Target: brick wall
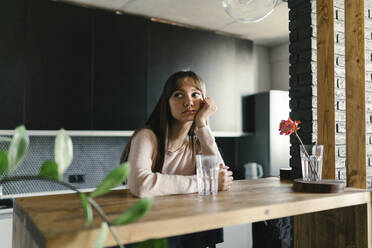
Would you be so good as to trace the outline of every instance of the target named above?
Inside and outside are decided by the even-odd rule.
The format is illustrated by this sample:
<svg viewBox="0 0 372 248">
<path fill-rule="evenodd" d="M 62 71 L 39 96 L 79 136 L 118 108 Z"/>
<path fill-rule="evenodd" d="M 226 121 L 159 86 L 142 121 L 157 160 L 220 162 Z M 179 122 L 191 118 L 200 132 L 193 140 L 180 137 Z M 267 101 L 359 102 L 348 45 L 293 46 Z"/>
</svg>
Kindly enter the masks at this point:
<svg viewBox="0 0 372 248">
<path fill-rule="evenodd" d="M 316 93 L 317 95 L 316 78 L 317 57 L 316 48 L 316 4 L 315 0 L 288 0 L 289 14 L 289 18 L 290 44 L 289 48 L 290 56 L 290 91 L 289 89 L 290 100 L 291 118 L 302 122 L 299 134 L 305 144 L 310 144 L 317 141 L 317 114 L 316 110 L 317 102 Z M 299 150 L 299 143 L 296 137 L 292 135 L 290 139 L 291 144 L 290 153 L 290 166 L 293 168 L 294 178 L 302 177 Z"/>
<path fill-rule="evenodd" d="M 367 147 L 366 151 L 367 155 L 367 184 L 368 188 L 372 188 L 372 5 L 371 1 L 366 0 L 365 3 L 365 50 L 366 72 L 366 119 L 367 123 L 366 126 L 367 138 L 366 136 Z"/>
<path fill-rule="evenodd" d="M 346 100 L 345 87 L 345 48 L 344 35 L 345 31 L 344 26 L 344 0 L 334 0 L 334 43 L 335 41 L 334 53 L 335 65 L 334 63 L 335 75 L 335 125 L 336 123 L 335 132 L 335 141 L 336 147 L 335 152 L 336 160 L 335 158 L 336 166 L 336 179 L 342 180 L 346 181 L 346 110 L 346 105 L 345 98 Z"/>
<path fill-rule="evenodd" d="M 290 22 L 289 26 L 290 32 L 290 98 L 291 118 L 302 121 L 302 127 L 299 133 L 306 145 L 317 140 L 317 82 L 317 76 L 316 25 L 316 0 L 289 0 L 288 5 L 290 9 L 289 16 Z M 346 114 L 345 109 L 346 105 L 345 82 L 345 59 L 344 0 L 334 0 L 334 28 L 335 34 L 334 38 L 335 44 L 334 54 L 335 64 L 335 111 L 336 175 L 336 179 L 346 180 Z M 372 3 L 365 1 L 365 28 L 366 72 L 366 115 L 367 127 L 367 184 L 368 188 L 372 188 L 372 72 Z M 294 136 L 291 136 L 291 152 L 290 166 L 293 168 L 295 177 L 301 177 L 301 167 L 299 157 L 299 151 L 298 142 Z"/>
</svg>

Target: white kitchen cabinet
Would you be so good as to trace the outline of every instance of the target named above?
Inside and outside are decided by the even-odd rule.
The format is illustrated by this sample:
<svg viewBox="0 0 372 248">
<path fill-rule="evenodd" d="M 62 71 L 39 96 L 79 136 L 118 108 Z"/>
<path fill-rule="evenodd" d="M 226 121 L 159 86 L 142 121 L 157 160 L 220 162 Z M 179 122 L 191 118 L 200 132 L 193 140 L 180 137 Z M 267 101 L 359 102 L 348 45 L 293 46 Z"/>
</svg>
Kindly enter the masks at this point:
<svg viewBox="0 0 372 248">
<path fill-rule="evenodd" d="M 249 223 L 248 224 L 236 225 L 232 226 L 224 227 L 224 242 L 219 244 L 217 244 L 217 248 L 251 248 L 252 246 L 252 225 L 253 224 Z"/>
<path fill-rule="evenodd" d="M 5 210 L 0 209 L 0 247 L 3 248 L 11 248 L 12 246 L 12 209 L 3 209 Z"/>
</svg>

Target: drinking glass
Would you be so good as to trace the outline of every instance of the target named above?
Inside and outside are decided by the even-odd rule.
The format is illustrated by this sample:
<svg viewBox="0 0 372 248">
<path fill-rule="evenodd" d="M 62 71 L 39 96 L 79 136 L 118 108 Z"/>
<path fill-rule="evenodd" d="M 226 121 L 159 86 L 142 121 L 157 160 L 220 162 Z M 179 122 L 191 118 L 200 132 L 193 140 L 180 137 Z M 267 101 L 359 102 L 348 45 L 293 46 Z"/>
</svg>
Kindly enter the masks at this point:
<svg viewBox="0 0 372 248">
<path fill-rule="evenodd" d="M 198 191 L 199 195 L 207 195 L 211 194 L 213 195 L 217 194 L 218 190 L 218 183 L 219 167 L 219 163 L 218 156 L 214 155 L 196 155 L 197 183 L 198 181 Z"/>
<path fill-rule="evenodd" d="M 322 174 L 323 152 L 323 145 L 303 145 L 305 146 L 300 145 L 301 164 L 302 168 L 302 172 L 303 180 L 306 181 L 318 181 L 322 179 Z"/>
</svg>

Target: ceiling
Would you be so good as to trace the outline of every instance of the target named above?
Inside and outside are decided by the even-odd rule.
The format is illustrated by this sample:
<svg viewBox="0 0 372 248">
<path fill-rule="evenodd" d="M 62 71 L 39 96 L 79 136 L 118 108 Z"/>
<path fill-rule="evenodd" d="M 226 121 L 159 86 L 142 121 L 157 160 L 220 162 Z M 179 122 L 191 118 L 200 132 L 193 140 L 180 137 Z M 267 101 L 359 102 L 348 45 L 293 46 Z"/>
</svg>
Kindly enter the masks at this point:
<svg viewBox="0 0 372 248">
<path fill-rule="evenodd" d="M 239 23 L 236 22 L 228 16 L 222 7 L 221 0 L 128 0 L 54 0 L 56 1 L 67 2 L 86 7 L 90 7 L 101 8 L 115 11 L 119 14 L 121 12 L 154 18 L 160 21 L 164 21 L 174 23 L 179 25 L 208 30 L 220 33 L 232 35 L 243 38 L 253 40 L 255 44 L 271 46 L 287 42 L 289 41 L 288 18 L 288 8 L 287 3 L 280 0 L 279 4 L 275 9 L 272 14 L 262 21 L 258 23 L 251 24 Z"/>
</svg>

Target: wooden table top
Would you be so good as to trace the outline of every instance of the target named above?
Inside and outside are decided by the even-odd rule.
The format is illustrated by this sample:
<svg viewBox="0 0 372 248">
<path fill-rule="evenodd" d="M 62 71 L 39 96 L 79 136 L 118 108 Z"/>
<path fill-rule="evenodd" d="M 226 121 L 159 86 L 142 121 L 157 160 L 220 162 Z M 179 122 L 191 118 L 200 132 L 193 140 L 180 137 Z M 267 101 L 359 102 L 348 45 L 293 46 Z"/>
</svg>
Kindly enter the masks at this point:
<svg viewBox="0 0 372 248">
<path fill-rule="evenodd" d="M 264 179 L 235 181 L 231 191 L 225 192 L 219 192 L 217 196 L 200 196 L 193 194 L 156 197 L 152 208 L 144 218 L 137 222 L 128 225 L 116 227 L 122 242 L 129 243 L 154 238 L 165 237 L 234 225 L 308 213 L 367 203 L 371 202 L 371 192 L 364 190 L 347 188 L 345 192 L 339 193 L 318 194 L 293 192 L 291 182 L 283 182 L 276 178 L 268 178 Z M 28 218 L 28 228 L 36 242 L 44 244 L 48 247 L 60 246 L 67 247 L 81 247 L 76 244 L 84 244 L 85 248 L 93 245 L 99 230 L 101 221 L 98 215 L 94 213 L 94 221 L 90 227 L 84 227 L 84 215 L 81 207 L 80 198 L 75 194 L 62 194 L 64 195 L 42 196 L 16 199 L 14 205 L 14 214 L 20 216 Z M 126 190 L 116 190 L 105 196 L 96 199 L 110 219 L 114 220 L 127 208 L 135 203 L 139 199 L 134 197 Z M 114 238 L 109 234 L 106 245 L 116 245 Z"/>
</svg>

